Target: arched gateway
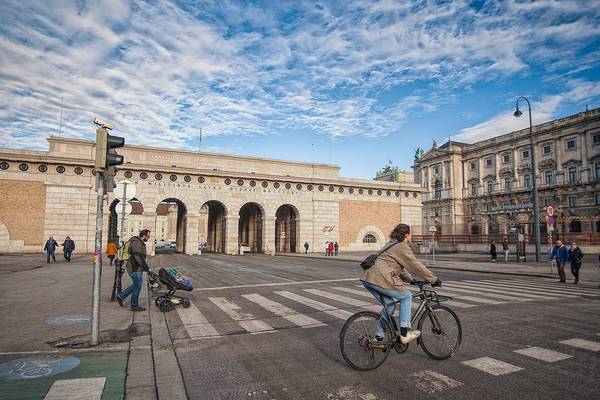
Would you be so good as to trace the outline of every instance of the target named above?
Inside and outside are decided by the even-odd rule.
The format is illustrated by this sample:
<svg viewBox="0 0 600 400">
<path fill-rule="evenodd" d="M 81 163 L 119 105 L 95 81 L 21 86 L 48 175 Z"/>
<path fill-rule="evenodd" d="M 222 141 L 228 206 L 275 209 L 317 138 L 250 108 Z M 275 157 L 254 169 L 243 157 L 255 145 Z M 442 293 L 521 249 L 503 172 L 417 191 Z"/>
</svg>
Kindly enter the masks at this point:
<svg viewBox="0 0 600 400">
<path fill-rule="evenodd" d="M 127 217 L 123 234 L 126 240 L 144 227 L 153 231 L 147 246 L 150 254 L 154 254 L 155 246 L 170 245 L 176 251 L 187 254 L 197 254 L 199 250 L 217 253 L 239 254 L 240 250 L 256 253 L 296 252 L 304 250 L 304 243 L 309 243 L 309 251 L 321 252 L 325 242 L 338 241 L 341 251 L 371 249 L 372 243 L 365 242 L 359 232 L 366 226 L 373 227 L 372 231 L 387 235 L 399 221 L 413 225 L 413 233 L 419 235 L 421 212 L 420 187 L 416 184 L 339 178 L 339 167 L 332 165 L 295 162 L 217 154 L 151 148 L 127 145 L 121 150 L 126 162 L 118 170 L 116 179 L 132 181 L 136 189 L 136 198 L 130 201 L 132 212 Z M 18 243 L 23 251 L 39 251 L 47 236 L 62 237 L 69 235 L 77 244 L 76 251 L 89 252 L 94 250 L 95 204 L 93 157 L 95 143 L 83 140 L 51 137 L 48 152 L 23 151 L 12 149 L 0 149 L 0 192 L 4 193 L 0 206 L 0 217 L 12 242 Z M 103 246 L 109 240 L 118 240 L 120 229 L 116 211 L 120 205 L 113 193 L 109 193 L 104 204 L 104 223 Z M 13 209 L 8 204 L 27 204 L 27 209 Z M 41 210 L 33 218 L 28 210 Z"/>
</svg>

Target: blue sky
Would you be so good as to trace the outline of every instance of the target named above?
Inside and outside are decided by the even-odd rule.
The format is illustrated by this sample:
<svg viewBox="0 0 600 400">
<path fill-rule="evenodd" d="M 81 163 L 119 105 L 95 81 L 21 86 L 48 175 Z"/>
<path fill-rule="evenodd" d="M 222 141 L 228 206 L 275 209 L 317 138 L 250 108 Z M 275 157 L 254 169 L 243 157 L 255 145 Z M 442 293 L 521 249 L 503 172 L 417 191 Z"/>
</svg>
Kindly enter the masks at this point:
<svg viewBox="0 0 600 400">
<path fill-rule="evenodd" d="M 527 118 L 514 119 L 512 112 L 517 96 L 526 95 L 532 102 L 534 124 L 600 106 L 600 0 L 481 1 L 263 1 L 59 1 L 3 0 L 0 4 L 0 146 L 43 150 L 47 148 L 45 137 L 58 132 L 61 96 L 64 100 L 62 136 L 94 139 L 94 116 L 114 122 L 127 143 L 197 150 L 200 128 L 203 134 L 202 150 L 312 162 L 330 162 L 341 165 L 343 177 L 370 178 L 389 162 L 409 170 L 416 147 L 430 148 L 432 138 L 442 143 L 449 138 L 471 142 L 527 127 Z"/>
</svg>

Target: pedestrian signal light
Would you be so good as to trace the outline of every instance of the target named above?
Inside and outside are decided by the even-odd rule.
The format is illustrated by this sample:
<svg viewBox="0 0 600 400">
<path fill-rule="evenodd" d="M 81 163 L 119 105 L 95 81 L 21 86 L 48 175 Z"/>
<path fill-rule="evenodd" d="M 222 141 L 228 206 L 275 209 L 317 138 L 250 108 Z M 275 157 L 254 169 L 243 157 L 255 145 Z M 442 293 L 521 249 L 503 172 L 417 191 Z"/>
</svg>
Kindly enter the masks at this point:
<svg viewBox="0 0 600 400">
<path fill-rule="evenodd" d="M 124 146 L 125 141 L 123 137 L 114 136 L 109 134 L 107 130 L 107 126 L 101 125 L 96 131 L 96 150 L 95 169 L 98 171 L 104 171 L 113 166 L 124 164 L 124 157 L 118 154 L 114 149 L 119 148 Z"/>
</svg>

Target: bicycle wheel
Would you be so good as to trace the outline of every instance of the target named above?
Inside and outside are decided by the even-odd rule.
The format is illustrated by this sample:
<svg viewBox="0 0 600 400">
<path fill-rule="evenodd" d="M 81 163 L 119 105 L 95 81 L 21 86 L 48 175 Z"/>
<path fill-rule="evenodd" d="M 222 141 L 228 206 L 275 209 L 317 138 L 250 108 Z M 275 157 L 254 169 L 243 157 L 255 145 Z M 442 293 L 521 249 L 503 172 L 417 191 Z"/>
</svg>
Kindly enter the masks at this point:
<svg viewBox="0 0 600 400">
<path fill-rule="evenodd" d="M 421 336 L 419 337 L 418 341 L 424 352 L 431 358 L 437 360 L 443 360 L 452 356 L 458 348 L 462 339 L 462 330 L 460 322 L 455 312 L 448 307 L 440 304 L 436 304 L 431 307 L 434 312 L 425 311 L 421 316 L 418 323 L 418 328 L 421 332 Z"/>
<path fill-rule="evenodd" d="M 375 340 L 375 332 L 380 320 L 380 315 L 373 312 L 364 311 L 356 313 L 349 318 L 344 325 L 340 333 L 340 350 L 345 361 L 353 368 L 362 371 L 372 370 L 380 366 L 388 356 L 390 352 L 393 337 L 391 328 L 386 320 L 381 318 L 384 328 L 383 340 L 379 341 Z"/>
</svg>

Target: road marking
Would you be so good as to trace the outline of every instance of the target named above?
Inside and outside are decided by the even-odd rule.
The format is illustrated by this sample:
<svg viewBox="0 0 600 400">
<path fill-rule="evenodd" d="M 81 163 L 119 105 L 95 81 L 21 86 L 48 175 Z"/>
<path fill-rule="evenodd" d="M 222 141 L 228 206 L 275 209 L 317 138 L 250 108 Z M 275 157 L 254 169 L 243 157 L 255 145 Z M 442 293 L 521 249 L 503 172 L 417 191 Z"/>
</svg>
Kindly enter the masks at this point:
<svg viewBox="0 0 600 400">
<path fill-rule="evenodd" d="M 465 295 L 460 294 L 456 295 L 454 295 L 445 291 L 440 291 L 439 293 L 440 295 L 444 295 L 451 296 L 451 297 L 476 303 L 488 304 L 493 305 L 503 304 L 506 302 L 497 301 L 484 298 L 480 297 L 476 297 Z"/>
<path fill-rule="evenodd" d="M 465 361 L 461 363 L 471 367 L 482 371 L 495 376 L 498 376 L 516 372 L 523 369 L 523 368 L 506 363 L 502 361 L 487 357 L 481 357 L 481 358 Z"/>
<path fill-rule="evenodd" d="M 476 304 L 472 304 L 460 302 L 452 300 L 445 300 L 444 303 L 449 305 L 452 306 L 460 308 L 468 308 L 477 307 L 477 305 Z M 411 287 L 408 288 L 413 292 L 418 292 L 419 290 L 415 288 Z M 360 288 L 364 288 L 364 286 L 362 285 L 357 285 L 354 287 Z M 413 304 L 417 301 L 419 300 L 413 300 Z"/>
<path fill-rule="evenodd" d="M 561 291 L 567 291 L 574 294 L 579 294 L 583 293 L 591 295 L 600 295 L 600 292 L 592 288 L 577 285 L 573 285 L 569 280 L 568 284 L 555 283 L 551 283 L 542 281 L 538 283 L 536 281 L 535 285 L 547 288 L 555 289 Z M 513 282 L 508 280 L 504 280 L 508 282 Z"/>
<path fill-rule="evenodd" d="M 374 304 L 355 299 L 345 296 L 339 295 L 316 289 L 304 289 L 304 291 L 308 292 L 315 295 L 323 297 L 346 304 L 357 307 L 359 307 L 379 313 L 381 312 L 383 307 L 379 304 L 375 305 Z M 377 301 L 373 298 L 372 298 L 373 302 Z"/>
<path fill-rule="evenodd" d="M 475 290 L 490 292 L 502 293 L 534 299 L 546 300 L 549 299 L 556 299 L 556 297 L 550 297 L 545 295 L 533 294 L 527 293 L 525 289 L 514 288 L 510 287 L 510 291 L 504 288 L 494 287 L 495 286 L 488 287 L 487 284 L 474 284 L 463 282 L 448 282 L 447 286 L 448 285 L 453 286 L 473 288 Z M 446 285 L 446 283 L 443 284 Z"/>
<path fill-rule="evenodd" d="M 55 380 L 50 389 L 44 398 L 44 400 L 101 400 L 106 380 L 106 377 L 100 378 L 81 378 L 77 379 Z"/>
<path fill-rule="evenodd" d="M 464 384 L 437 372 L 427 370 L 425 371 L 417 372 L 410 375 L 413 379 L 418 390 L 431 394 L 462 386 Z"/>
<path fill-rule="evenodd" d="M 574 339 L 563 340 L 565 341 L 560 341 L 559 343 L 579 348 L 596 352 L 600 351 L 600 342 L 593 341 L 581 339 L 579 338 L 572 338 Z"/>
<path fill-rule="evenodd" d="M 465 293 L 476 294 L 480 296 L 486 296 L 483 298 L 492 298 L 502 300 L 512 301 L 517 302 L 532 301 L 532 299 L 527 299 L 511 296 L 509 296 L 481 291 L 474 289 L 468 289 L 460 288 L 453 286 L 448 287 L 448 285 L 445 285 L 444 289 L 456 292 Z"/>
<path fill-rule="evenodd" d="M 251 288 L 260 287 L 283 286 L 290 285 L 299 285 L 321 283 L 343 282 L 356 281 L 359 279 L 355 278 L 345 278 L 343 279 L 315 280 L 309 281 L 302 281 L 282 282 L 274 283 L 252 284 L 241 285 L 225 286 L 202 288 L 194 288 L 194 292 L 201 291 L 221 290 L 226 289 Z"/>
<path fill-rule="evenodd" d="M 537 359 L 548 362 L 555 362 L 570 358 L 574 357 L 573 356 L 555 351 L 543 348 L 537 347 L 530 347 L 518 350 L 515 350 L 514 352 Z"/>
<path fill-rule="evenodd" d="M 557 285 L 553 285 L 534 281 L 530 283 L 524 283 L 520 281 L 502 280 L 498 282 L 507 284 L 521 286 L 533 289 L 537 289 L 545 291 L 550 292 L 577 297 L 583 294 L 594 295 L 599 295 L 600 293 L 593 291 L 578 288 L 572 285 L 568 286 L 565 284 Z"/>
<path fill-rule="evenodd" d="M 356 295 L 372 299 L 373 300 L 377 301 L 371 293 L 363 288 L 363 290 L 358 290 L 345 287 L 333 287 L 332 289 L 340 291 L 347 293 Z M 417 309 L 418 305 L 414 300 L 411 304 L 411 308 L 413 309 Z M 396 311 L 400 310 L 397 306 Z M 383 307 L 379 305 L 378 305 L 377 307 Z M 378 310 L 381 311 L 381 308 Z M 398 312 L 395 313 L 398 314 Z"/>
<path fill-rule="evenodd" d="M 287 298 L 295 301 L 312 308 L 326 313 L 336 317 L 340 319 L 344 320 L 350 317 L 353 313 L 345 310 L 337 309 L 334 307 L 324 303 L 319 302 L 297 294 L 287 291 L 277 291 L 276 294 Z"/>
<path fill-rule="evenodd" d="M 300 314 L 289 308 L 281 304 L 266 298 L 258 294 L 254 293 L 241 296 L 257 304 L 271 312 L 295 324 L 304 328 L 307 328 L 326 325 L 319 321 L 303 314 Z"/>
<path fill-rule="evenodd" d="M 485 285 L 489 285 L 493 287 L 502 288 L 504 287 L 513 290 L 526 290 L 527 292 L 542 295 L 544 294 L 549 296 L 567 298 L 573 298 L 580 297 L 577 295 L 561 293 L 556 291 L 545 289 L 541 289 L 533 285 L 519 284 L 514 284 L 502 282 L 482 281 L 478 284 Z M 476 280 L 472 282 L 477 282 Z"/>
<path fill-rule="evenodd" d="M 186 308 L 180 307 L 175 307 L 181 319 L 183 324 L 191 338 L 220 336 L 217 330 L 210 324 L 206 318 L 194 304 L 190 302 L 190 307 Z"/>
<path fill-rule="evenodd" d="M 241 307 L 223 297 L 209 297 L 209 300 L 223 311 L 234 320 L 238 322 L 245 330 L 251 333 L 261 332 L 273 330 L 273 327 L 272 327 L 263 321 L 257 320 L 251 313 L 241 312 Z"/>
</svg>

